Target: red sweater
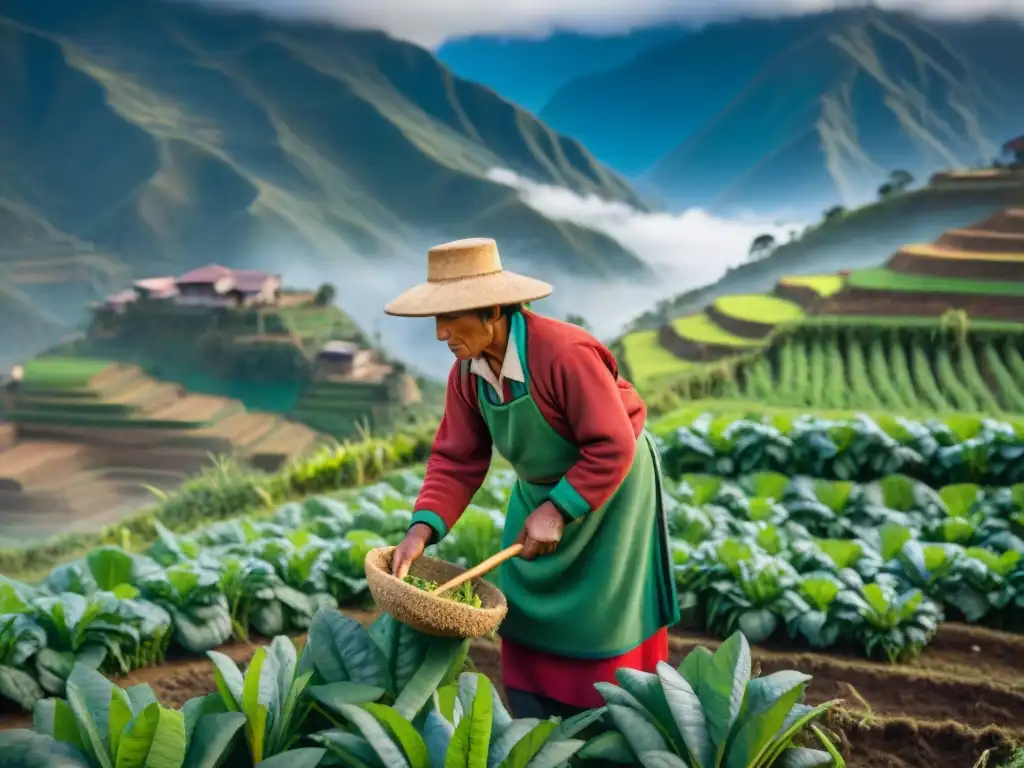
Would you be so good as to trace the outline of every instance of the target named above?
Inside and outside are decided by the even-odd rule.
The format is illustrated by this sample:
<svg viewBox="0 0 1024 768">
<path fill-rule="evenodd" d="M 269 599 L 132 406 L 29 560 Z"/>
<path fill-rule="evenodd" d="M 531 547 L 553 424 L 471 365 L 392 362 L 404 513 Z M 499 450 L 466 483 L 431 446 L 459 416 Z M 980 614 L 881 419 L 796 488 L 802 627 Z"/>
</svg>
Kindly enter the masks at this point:
<svg viewBox="0 0 1024 768">
<path fill-rule="evenodd" d="M 570 513 L 574 516 L 602 506 L 621 484 L 633 463 L 638 439 L 646 422 L 646 406 L 631 384 L 618 376 L 618 364 L 610 351 L 587 332 L 577 326 L 524 311 L 528 341 L 526 345 L 529 388 L 541 413 L 559 435 L 580 448 L 580 459 L 569 471 L 552 496 L 557 504 L 559 495 L 569 501 Z M 457 361 L 449 373 L 444 412 L 426 468 L 425 480 L 414 510 L 435 513 L 446 529 L 435 533 L 445 535 L 459 518 L 486 477 L 492 458 L 491 436 L 479 408 L 475 374 L 463 375 Z"/>
</svg>

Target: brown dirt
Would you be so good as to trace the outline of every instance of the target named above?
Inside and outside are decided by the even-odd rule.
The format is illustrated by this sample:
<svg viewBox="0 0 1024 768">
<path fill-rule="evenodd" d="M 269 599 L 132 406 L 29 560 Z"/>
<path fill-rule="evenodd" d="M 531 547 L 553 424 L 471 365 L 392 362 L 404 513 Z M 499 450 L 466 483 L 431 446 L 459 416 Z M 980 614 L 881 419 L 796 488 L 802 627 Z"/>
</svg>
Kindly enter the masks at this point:
<svg viewBox="0 0 1024 768">
<path fill-rule="evenodd" d="M 1024 298 L 1016 297 L 968 294 L 875 290 L 848 287 L 823 303 L 815 314 L 854 316 L 858 315 L 879 316 L 939 317 L 949 309 L 963 309 L 972 317 L 1014 321 L 1024 320 Z"/>
<path fill-rule="evenodd" d="M 701 343 L 686 339 L 678 335 L 671 324 L 665 324 L 659 329 L 658 336 L 660 345 L 674 355 L 684 360 L 700 362 L 709 362 L 728 356 L 737 354 L 737 348 L 732 346 Z"/>
<path fill-rule="evenodd" d="M 822 298 L 814 289 L 804 285 L 787 284 L 782 282 L 777 282 L 773 290 L 773 295 L 786 300 L 794 302 L 806 310 L 810 310 L 820 302 Z"/>
<path fill-rule="evenodd" d="M 948 230 L 941 235 L 936 242 L 937 246 L 977 253 L 1005 253 L 1024 254 L 1024 233 L 991 231 L 979 226 L 975 227 Z"/>
<path fill-rule="evenodd" d="M 705 308 L 705 312 L 714 323 L 730 333 L 743 338 L 757 339 L 764 338 L 775 328 L 775 323 L 753 321 L 735 317 L 719 310 L 714 302 Z"/>
<path fill-rule="evenodd" d="M 893 271 L 908 274 L 976 280 L 1009 280 L 1018 281 L 1024 279 L 1024 258 L 1017 260 L 1005 260 L 978 258 L 951 258 L 935 256 L 906 249 L 902 249 L 889 260 L 888 267 Z M 1024 244 L 1024 236 L 1020 239 Z"/>
<path fill-rule="evenodd" d="M 849 768 L 972 768 L 985 751 L 991 751 L 989 766 L 998 766 L 1024 738 L 1024 637 L 958 625 L 944 626 L 924 655 L 913 664 L 898 666 L 870 662 L 851 656 L 755 647 L 754 663 L 761 674 L 793 668 L 814 675 L 807 699 L 811 704 L 842 697 L 843 703 L 824 724 L 844 754 Z M 140 670 L 118 681 L 123 686 L 147 682 L 165 705 L 179 706 L 189 698 L 215 691 L 211 664 L 204 658 L 171 659 L 159 667 Z M 500 685 L 500 649 L 496 642 L 476 641 L 470 653 L 476 669 Z M 670 638 L 670 662 L 676 665 L 696 644 L 716 648 L 719 640 L 675 631 Z M 235 643 L 218 649 L 239 663 L 245 662 L 254 650 L 254 644 Z M 21 713 L 0 712 L 0 730 L 30 726 L 30 718 Z M 345 611 L 366 624 L 374 617 L 368 612 Z"/>
</svg>

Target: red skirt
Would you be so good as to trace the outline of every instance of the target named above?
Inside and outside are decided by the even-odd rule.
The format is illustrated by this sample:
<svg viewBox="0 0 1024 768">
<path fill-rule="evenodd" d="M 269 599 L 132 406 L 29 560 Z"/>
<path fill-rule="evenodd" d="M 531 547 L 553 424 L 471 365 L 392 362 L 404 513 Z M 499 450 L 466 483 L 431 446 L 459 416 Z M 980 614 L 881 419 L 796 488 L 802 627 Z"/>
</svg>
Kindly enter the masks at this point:
<svg viewBox="0 0 1024 768">
<path fill-rule="evenodd" d="M 658 662 L 668 661 L 668 629 L 664 627 L 634 649 L 618 656 L 599 659 L 576 659 L 552 654 L 533 649 L 501 638 L 501 667 L 504 686 L 548 698 L 561 703 L 580 708 L 596 708 L 604 705 L 604 701 L 593 685 L 597 682 L 616 683 L 615 671 L 622 667 L 654 673 Z"/>
</svg>

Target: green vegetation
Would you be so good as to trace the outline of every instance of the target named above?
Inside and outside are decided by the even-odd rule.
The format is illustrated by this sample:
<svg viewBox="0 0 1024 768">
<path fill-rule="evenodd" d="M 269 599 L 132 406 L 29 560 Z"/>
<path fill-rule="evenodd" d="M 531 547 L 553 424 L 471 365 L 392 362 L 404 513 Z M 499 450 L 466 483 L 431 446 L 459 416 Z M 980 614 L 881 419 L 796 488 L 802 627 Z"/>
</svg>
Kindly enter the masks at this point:
<svg viewBox="0 0 1024 768">
<path fill-rule="evenodd" d="M 745 338 L 729 333 L 717 325 L 705 314 L 699 314 L 677 319 L 672 322 L 672 328 L 680 337 L 697 343 L 739 347 L 753 347 L 762 345 L 762 340 Z"/>
<path fill-rule="evenodd" d="M 781 284 L 809 288 L 822 297 L 828 297 L 838 292 L 843 286 L 845 279 L 837 275 L 811 275 L 809 276 L 792 276 L 783 278 L 778 282 Z"/>
<path fill-rule="evenodd" d="M 718 312 L 740 320 L 770 324 L 780 324 L 798 321 L 803 318 L 805 313 L 800 306 L 788 300 L 766 295 L 752 294 L 750 295 L 735 295 L 723 297 L 715 301 L 713 305 Z"/>
<path fill-rule="evenodd" d="M 885 267 L 873 269 L 853 271 L 847 279 L 849 287 L 870 290 L 876 290 L 935 293 L 1004 296 L 1024 296 L 1024 282 L 1002 281 L 972 280 L 908 274 L 894 271 Z"/>
<path fill-rule="evenodd" d="M 470 582 L 465 582 L 453 591 L 447 591 L 440 596 L 456 602 L 478 608 L 482 607 L 481 599 L 474 590 Z M 425 592 L 435 592 L 439 586 L 438 582 L 421 579 L 410 575 L 405 577 L 405 582 Z"/>
<path fill-rule="evenodd" d="M 23 368 L 23 387 L 42 392 L 50 391 L 79 390 L 88 388 L 92 379 L 100 374 L 110 365 L 109 361 L 84 358 L 61 357 L 60 356 L 31 359 Z"/>
<path fill-rule="evenodd" d="M 621 341 L 624 354 L 624 361 L 632 377 L 632 383 L 642 390 L 660 378 L 682 373 L 694 365 L 678 357 L 661 346 L 657 331 L 639 331 L 625 335 Z"/>
</svg>

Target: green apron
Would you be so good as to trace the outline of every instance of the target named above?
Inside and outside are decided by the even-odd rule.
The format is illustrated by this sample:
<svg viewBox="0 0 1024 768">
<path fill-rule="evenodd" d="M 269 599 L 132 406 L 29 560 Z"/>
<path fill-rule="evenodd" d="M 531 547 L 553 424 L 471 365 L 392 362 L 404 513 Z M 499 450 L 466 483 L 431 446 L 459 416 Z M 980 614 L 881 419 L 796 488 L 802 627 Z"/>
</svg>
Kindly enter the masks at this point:
<svg viewBox="0 0 1024 768">
<path fill-rule="evenodd" d="M 560 656 L 582 659 L 614 657 L 634 649 L 662 627 L 677 623 L 679 616 L 666 520 L 664 515 L 660 463 L 652 437 L 645 431 L 639 438 L 631 470 L 606 504 L 567 526 L 555 551 L 530 561 L 514 558 L 501 565 L 497 580 L 509 603 L 509 611 L 499 634 L 517 643 Z M 504 404 L 492 403 L 484 388 L 490 385 L 477 376 L 478 399 L 495 447 L 519 475 L 509 503 L 501 547 L 513 545 L 528 515 L 548 498 L 557 481 L 580 459 L 579 449 L 560 436 L 547 422 L 530 392 L 527 362 L 525 320 L 518 313 L 510 319 L 526 381 L 525 394 Z"/>
</svg>

